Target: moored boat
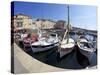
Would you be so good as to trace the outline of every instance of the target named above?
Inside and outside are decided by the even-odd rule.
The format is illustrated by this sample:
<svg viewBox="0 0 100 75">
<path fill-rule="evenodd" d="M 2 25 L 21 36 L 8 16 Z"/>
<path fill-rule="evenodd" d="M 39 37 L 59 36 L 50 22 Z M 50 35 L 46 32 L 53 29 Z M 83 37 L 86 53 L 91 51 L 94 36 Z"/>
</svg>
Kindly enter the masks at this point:
<svg viewBox="0 0 100 75">
<path fill-rule="evenodd" d="M 57 34 L 53 34 L 53 36 L 51 35 L 47 37 L 45 36 L 46 37 L 42 37 L 42 36 L 37 39 L 39 40 L 33 43 L 31 43 L 31 46 L 33 53 L 45 51 L 50 50 L 50 49 L 55 47 L 58 46 L 58 38 Z"/>
<path fill-rule="evenodd" d="M 60 55 L 60 57 L 62 57 L 68 54 L 73 51 L 75 44 L 74 40 L 71 38 L 69 38 L 69 42 L 67 43 L 66 44 L 67 39 L 63 40 L 61 44 L 61 50 L 59 51 Z"/>
<path fill-rule="evenodd" d="M 62 40 L 60 44 L 60 49 L 59 47 L 58 51 L 60 55 L 60 59 L 61 58 L 66 55 L 70 53 L 70 51 L 71 53 L 75 45 L 75 43 L 73 39 L 69 37 L 69 31 L 71 30 L 69 18 L 69 5 L 68 7 L 68 24 L 65 32 Z M 66 36 L 67 34 L 67 38 Z"/>
<path fill-rule="evenodd" d="M 91 42 L 88 41 L 84 36 L 80 36 L 77 42 L 78 48 L 79 46 L 79 51 L 90 60 L 91 59 L 93 54 L 96 50 L 91 43 Z"/>
</svg>

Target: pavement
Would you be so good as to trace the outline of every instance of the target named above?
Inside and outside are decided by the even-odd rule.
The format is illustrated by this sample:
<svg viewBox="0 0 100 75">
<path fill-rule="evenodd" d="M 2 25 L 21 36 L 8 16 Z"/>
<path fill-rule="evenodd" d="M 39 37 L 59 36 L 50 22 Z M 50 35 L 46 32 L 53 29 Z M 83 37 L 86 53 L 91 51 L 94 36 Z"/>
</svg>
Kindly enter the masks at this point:
<svg viewBox="0 0 100 75">
<path fill-rule="evenodd" d="M 67 69 L 63 69 L 48 65 L 43 63 L 32 57 L 26 53 L 19 47 L 18 47 L 16 43 L 14 43 L 14 56 L 13 54 L 14 60 L 14 72 L 15 74 L 24 73 L 35 73 L 48 72 L 53 72 L 60 71 L 64 71 Z"/>
</svg>

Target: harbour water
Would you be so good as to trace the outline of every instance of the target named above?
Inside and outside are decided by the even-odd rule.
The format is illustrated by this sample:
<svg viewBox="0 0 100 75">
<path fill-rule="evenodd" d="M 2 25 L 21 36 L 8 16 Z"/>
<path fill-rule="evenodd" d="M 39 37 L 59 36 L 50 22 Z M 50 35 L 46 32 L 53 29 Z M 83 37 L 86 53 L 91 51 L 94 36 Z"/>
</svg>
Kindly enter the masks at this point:
<svg viewBox="0 0 100 75">
<path fill-rule="evenodd" d="M 55 66 L 60 68 L 69 69 L 81 69 L 85 68 L 89 66 L 96 66 L 97 64 L 97 57 L 96 53 L 94 53 L 92 59 L 90 63 L 88 59 L 88 58 L 81 54 L 78 50 L 77 46 L 76 46 L 73 51 L 62 58 L 60 60 L 59 55 L 59 53 L 57 51 L 58 48 L 57 47 L 44 52 L 34 53 L 32 51 L 28 52 L 28 54 L 40 61 L 49 65 Z"/>
<path fill-rule="evenodd" d="M 80 52 L 78 46 L 76 45 L 71 53 L 70 53 L 66 55 L 62 58 L 59 57 L 58 48 L 58 47 L 53 48 L 47 51 L 35 53 L 34 54 L 31 50 L 28 52 L 27 53 L 38 60 L 46 64 L 61 68 L 68 69 L 83 69 L 87 67 L 92 67 L 97 65 L 97 51 L 93 53 L 91 61 L 89 61 L 89 59 L 81 53 Z M 78 36 L 74 34 L 70 34 L 70 38 L 71 37 L 76 41 L 78 37 Z M 87 38 L 89 38 L 89 40 L 93 41 L 93 37 L 95 36 L 86 35 Z M 65 32 L 57 31 L 56 32 L 59 36 L 63 36 L 63 33 Z M 96 40 L 95 38 L 94 40 Z M 20 44 L 19 46 L 21 46 Z M 96 45 L 96 42 L 95 43 Z"/>
</svg>

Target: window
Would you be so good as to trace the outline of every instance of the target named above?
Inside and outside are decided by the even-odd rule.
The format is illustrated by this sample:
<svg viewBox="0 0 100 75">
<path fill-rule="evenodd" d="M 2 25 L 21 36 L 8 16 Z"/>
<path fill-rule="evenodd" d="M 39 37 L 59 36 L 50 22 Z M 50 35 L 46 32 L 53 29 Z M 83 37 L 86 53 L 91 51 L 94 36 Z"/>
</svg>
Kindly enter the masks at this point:
<svg viewBox="0 0 100 75">
<path fill-rule="evenodd" d="M 17 22 L 17 27 L 22 27 L 23 26 L 23 22 Z"/>
<path fill-rule="evenodd" d="M 35 22 L 31 23 L 34 24 L 35 24 Z"/>
</svg>

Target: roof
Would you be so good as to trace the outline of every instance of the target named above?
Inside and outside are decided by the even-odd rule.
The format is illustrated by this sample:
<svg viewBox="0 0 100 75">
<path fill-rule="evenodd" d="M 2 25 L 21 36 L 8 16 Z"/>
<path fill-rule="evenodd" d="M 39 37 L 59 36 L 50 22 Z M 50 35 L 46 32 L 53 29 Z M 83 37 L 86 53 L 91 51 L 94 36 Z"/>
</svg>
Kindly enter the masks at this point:
<svg viewBox="0 0 100 75">
<path fill-rule="evenodd" d="M 14 16 L 18 17 L 16 16 L 22 15 L 20 16 L 25 16 L 29 18 L 32 18 L 30 16 L 20 13 L 15 15 Z"/>
</svg>

